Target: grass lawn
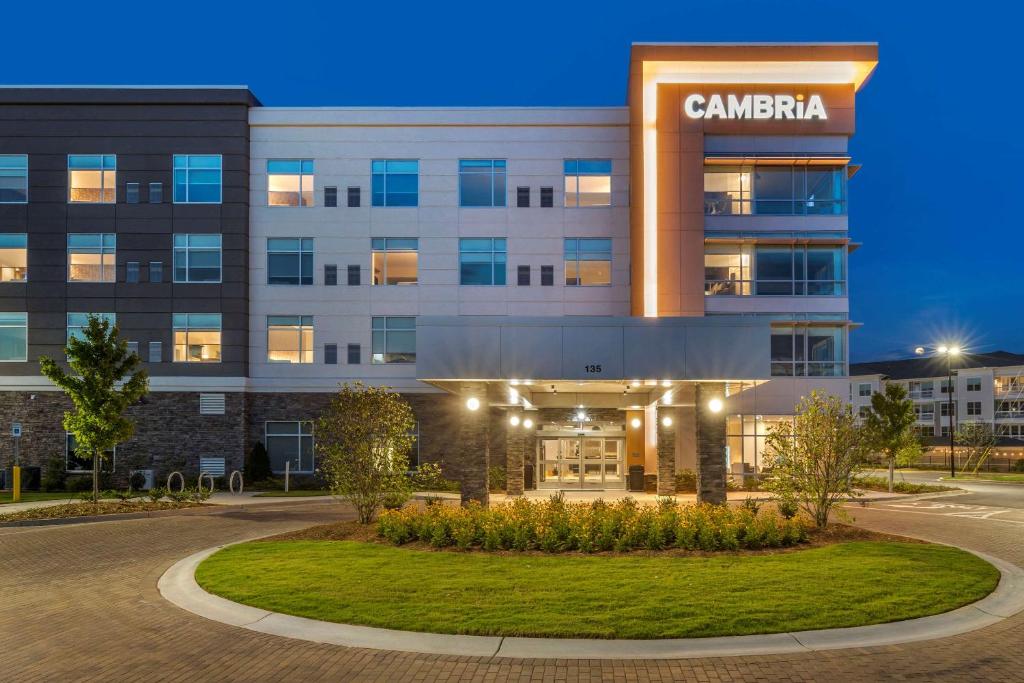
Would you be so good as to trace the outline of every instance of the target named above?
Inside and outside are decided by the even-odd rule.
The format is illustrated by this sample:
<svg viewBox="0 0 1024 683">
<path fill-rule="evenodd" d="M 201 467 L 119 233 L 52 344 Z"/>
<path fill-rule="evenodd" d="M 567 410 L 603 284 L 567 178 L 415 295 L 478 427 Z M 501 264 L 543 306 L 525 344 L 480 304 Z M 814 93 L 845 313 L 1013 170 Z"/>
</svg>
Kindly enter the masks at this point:
<svg viewBox="0 0 1024 683">
<path fill-rule="evenodd" d="M 427 632 L 490 635 L 608 638 L 710 637 L 864 625 L 935 614 L 978 600 L 995 588 L 1000 574 L 995 568 L 969 553 L 945 546 L 895 542 L 849 542 L 790 552 L 682 557 L 649 555 L 557 555 L 427 551 L 350 541 L 268 541 L 233 545 L 202 562 L 195 576 L 203 588 L 228 599 L 269 610 L 328 621 Z"/>
<path fill-rule="evenodd" d="M 20 502 L 31 502 L 55 500 L 76 500 L 83 494 L 79 493 L 59 492 L 42 492 L 22 491 Z M 12 503 L 12 494 L 9 490 L 5 492 L 0 492 L 0 505 Z"/>
<path fill-rule="evenodd" d="M 1024 483 L 1024 473 L 1006 473 L 984 472 L 975 475 L 967 473 L 963 474 L 958 472 L 955 479 L 950 479 L 944 476 L 944 481 L 953 482 L 960 479 L 983 481 L 1015 482 L 1020 483 Z"/>
<path fill-rule="evenodd" d="M 909 482 L 896 478 L 893 483 L 894 493 L 915 494 L 931 493 L 957 490 L 956 486 Z M 857 479 L 857 488 L 872 491 L 888 492 L 888 475 L 884 476 L 863 476 Z"/>
<path fill-rule="evenodd" d="M 286 492 L 282 490 L 277 491 L 268 491 L 255 494 L 255 497 L 300 497 L 323 496 L 327 496 L 331 494 L 328 491 L 320 490 L 293 490 Z"/>
</svg>

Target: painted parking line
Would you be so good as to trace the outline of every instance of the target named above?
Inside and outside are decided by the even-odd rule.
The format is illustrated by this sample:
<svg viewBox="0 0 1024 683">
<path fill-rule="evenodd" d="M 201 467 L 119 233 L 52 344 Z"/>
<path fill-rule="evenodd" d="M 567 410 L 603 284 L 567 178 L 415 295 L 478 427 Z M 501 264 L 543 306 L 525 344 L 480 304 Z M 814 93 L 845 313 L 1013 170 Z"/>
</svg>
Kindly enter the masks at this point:
<svg viewBox="0 0 1024 683">
<path fill-rule="evenodd" d="M 872 507 L 895 512 L 899 512 L 996 521 L 1020 525 L 1024 525 L 1024 512 L 1018 509 L 956 503 L 933 500 L 921 500 L 901 502 L 878 502 Z"/>
</svg>

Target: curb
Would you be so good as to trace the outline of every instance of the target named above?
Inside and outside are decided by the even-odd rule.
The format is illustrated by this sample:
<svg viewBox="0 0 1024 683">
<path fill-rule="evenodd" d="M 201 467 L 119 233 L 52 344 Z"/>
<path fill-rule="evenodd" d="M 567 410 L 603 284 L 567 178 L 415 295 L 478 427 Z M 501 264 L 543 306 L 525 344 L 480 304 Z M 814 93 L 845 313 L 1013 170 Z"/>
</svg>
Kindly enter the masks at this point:
<svg viewBox="0 0 1024 683">
<path fill-rule="evenodd" d="M 207 593 L 195 580 L 195 570 L 203 560 L 231 543 L 202 550 L 174 563 L 158 580 L 158 589 L 164 599 L 198 616 L 257 632 L 300 640 L 361 648 L 456 656 L 561 659 L 680 659 L 706 657 L 768 655 L 900 644 L 955 636 L 989 626 L 1024 610 L 1024 569 L 983 553 L 966 550 L 995 566 L 1002 573 L 995 591 L 976 602 L 942 614 L 895 622 L 856 627 L 758 635 L 682 639 L 626 640 L 507 637 L 422 633 L 327 622 L 277 613 L 244 605 Z"/>
</svg>

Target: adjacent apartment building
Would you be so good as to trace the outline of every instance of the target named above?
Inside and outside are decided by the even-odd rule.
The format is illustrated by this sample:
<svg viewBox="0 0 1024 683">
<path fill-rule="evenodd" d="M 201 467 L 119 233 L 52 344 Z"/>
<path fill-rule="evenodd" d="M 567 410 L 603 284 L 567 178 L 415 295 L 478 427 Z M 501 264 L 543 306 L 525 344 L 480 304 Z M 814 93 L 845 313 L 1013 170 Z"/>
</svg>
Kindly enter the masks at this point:
<svg viewBox="0 0 1024 683">
<path fill-rule="evenodd" d="M 962 354 L 951 361 L 951 368 L 947 368 L 945 358 L 929 357 L 890 361 L 857 363 L 850 366 L 850 400 L 856 412 L 863 417 L 870 409 L 871 395 L 890 383 L 902 384 L 913 403 L 917 419 L 915 430 L 929 449 L 936 462 L 948 461 L 949 432 L 965 422 L 980 422 L 991 426 L 998 440 L 993 457 L 999 467 L 1024 458 L 1024 355 L 1000 351 L 980 354 Z M 950 401 L 948 369 L 952 370 L 952 410 Z"/>
<path fill-rule="evenodd" d="M 39 355 L 58 357 L 88 312 L 113 318 L 151 371 L 151 394 L 133 409 L 138 433 L 111 460 L 115 473 L 137 468 L 231 471 L 257 441 L 266 444 L 275 470 L 316 471 L 314 420 L 341 381 L 393 386 L 409 400 L 418 419 L 414 462 L 440 462 L 468 498 L 485 498 L 488 466 L 505 466 L 509 490 L 650 487 L 668 493 L 679 468 L 696 469 L 702 498 L 721 499 L 727 474 L 759 470 L 768 426 L 789 419 L 796 402 L 814 388 L 843 397 L 848 393 L 848 254 L 854 250 L 848 218 L 856 95 L 877 65 L 875 44 L 634 44 L 625 107 L 438 108 L 265 107 L 245 88 L 2 88 L 0 99 L 0 423 L 22 423 L 21 456 L 30 465 L 61 456 L 72 473 L 83 467 L 61 425 L 64 398 L 38 374 Z M 8 460 L 13 443 L 3 439 L 0 458 Z"/>
</svg>

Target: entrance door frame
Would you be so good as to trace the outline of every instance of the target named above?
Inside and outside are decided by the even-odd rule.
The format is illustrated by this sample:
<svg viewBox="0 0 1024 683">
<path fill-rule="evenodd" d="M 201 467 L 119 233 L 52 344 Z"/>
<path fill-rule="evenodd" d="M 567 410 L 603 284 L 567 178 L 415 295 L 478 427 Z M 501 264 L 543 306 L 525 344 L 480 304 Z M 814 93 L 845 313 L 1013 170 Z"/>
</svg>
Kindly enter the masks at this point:
<svg viewBox="0 0 1024 683">
<path fill-rule="evenodd" d="M 537 433 L 535 460 L 536 484 L 538 489 L 565 490 L 592 490 L 618 489 L 626 490 L 626 481 L 625 432 L 590 432 L 574 430 L 551 430 Z M 544 440 L 559 441 L 558 456 L 559 474 L 557 485 L 553 486 L 541 480 L 541 474 L 544 470 L 545 462 L 553 462 L 543 458 L 542 452 Z M 588 464 L 600 466 L 600 482 L 589 485 L 586 479 L 587 460 L 583 456 L 583 442 L 587 439 L 599 440 L 601 457 Z M 613 461 L 606 457 L 605 444 L 608 440 L 617 443 L 617 456 Z M 564 445 L 574 442 L 578 450 L 579 458 L 564 458 Z M 607 465 L 615 463 L 619 472 L 617 481 L 607 482 Z M 564 468 L 568 468 L 576 465 L 578 474 L 571 478 L 576 481 L 565 481 Z"/>
</svg>

